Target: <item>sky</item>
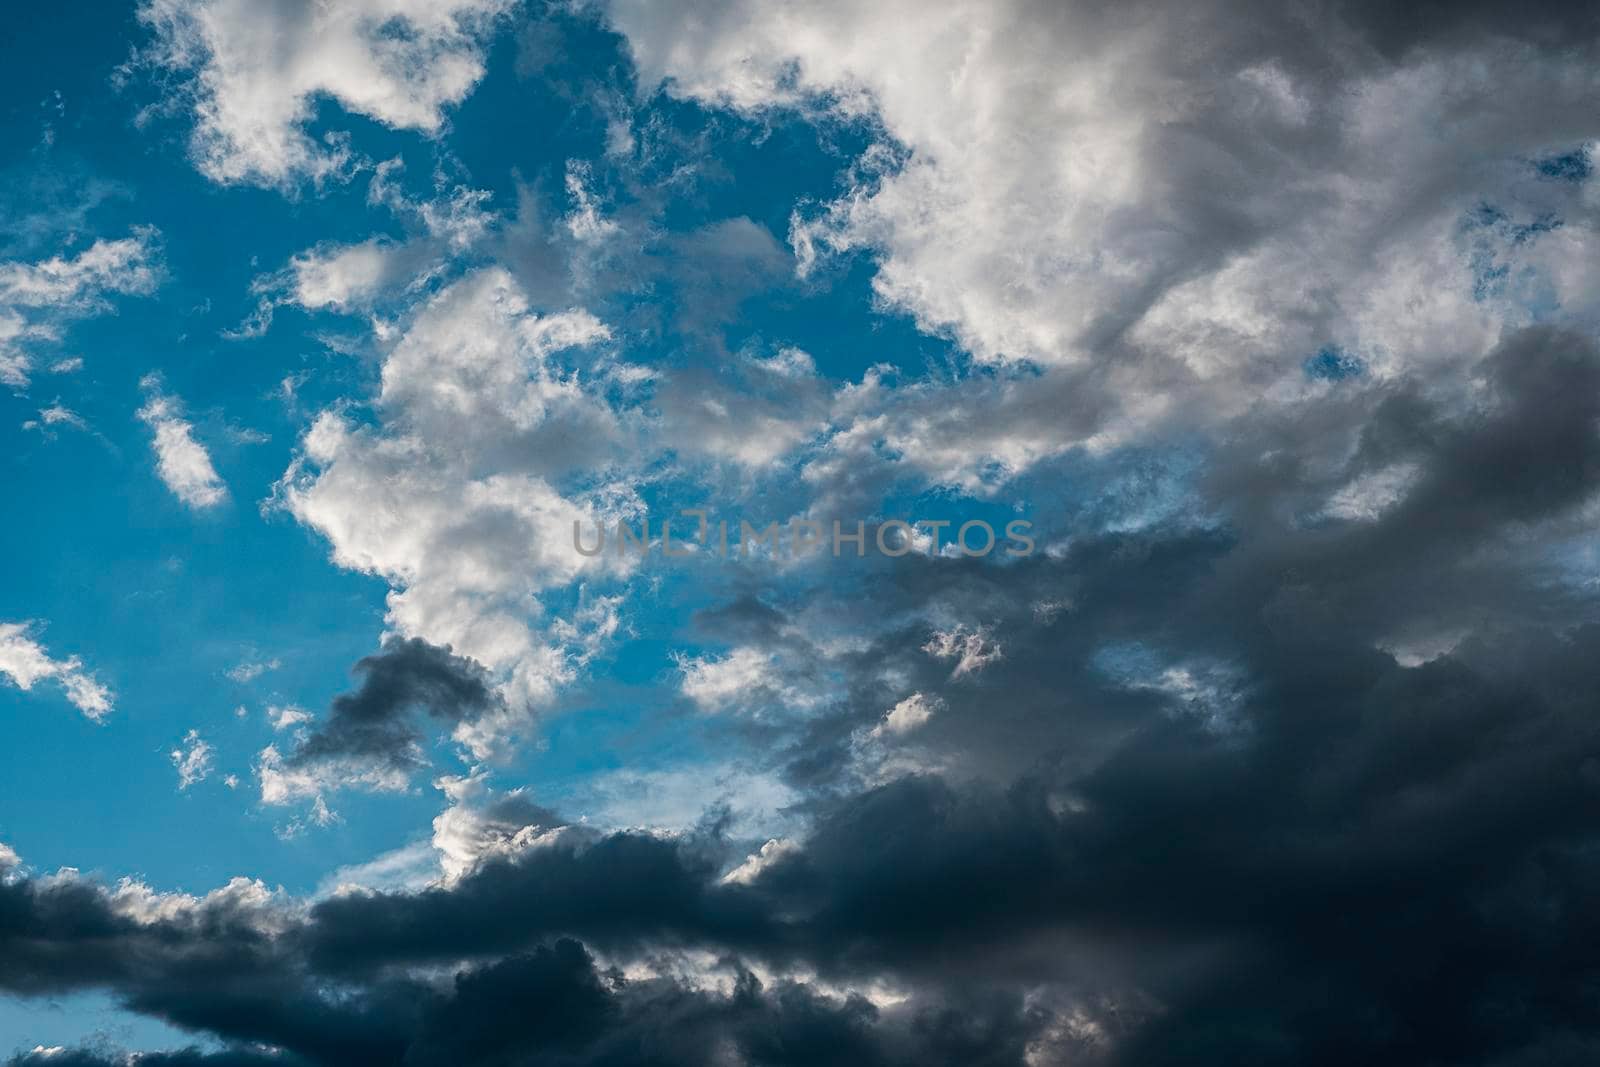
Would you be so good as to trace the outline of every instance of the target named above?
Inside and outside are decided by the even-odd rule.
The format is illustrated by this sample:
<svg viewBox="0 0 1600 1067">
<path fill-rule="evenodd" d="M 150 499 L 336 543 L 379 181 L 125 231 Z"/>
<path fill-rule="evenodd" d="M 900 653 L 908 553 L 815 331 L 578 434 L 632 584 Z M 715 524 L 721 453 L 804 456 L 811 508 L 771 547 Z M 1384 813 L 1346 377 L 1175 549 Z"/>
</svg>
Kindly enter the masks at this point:
<svg viewBox="0 0 1600 1067">
<path fill-rule="evenodd" d="M 759 0 L 70 0 L 9 10 L 0 55 L 0 1061 L 9 1067 L 419 1065 L 1584 1065 L 1600 1060 L 1600 730 L 1600 426 L 1600 17 L 1590 5 L 886 0 L 872 4 Z"/>
</svg>

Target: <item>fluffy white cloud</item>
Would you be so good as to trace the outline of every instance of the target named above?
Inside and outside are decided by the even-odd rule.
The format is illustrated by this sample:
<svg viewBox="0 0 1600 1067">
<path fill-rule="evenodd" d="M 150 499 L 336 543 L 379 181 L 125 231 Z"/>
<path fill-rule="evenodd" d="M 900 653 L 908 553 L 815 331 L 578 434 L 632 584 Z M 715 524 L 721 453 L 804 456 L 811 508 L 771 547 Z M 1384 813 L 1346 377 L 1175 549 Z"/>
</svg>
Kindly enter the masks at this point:
<svg viewBox="0 0 1600 1067">
<path fill-rule="evenodd" d="M 107 297 L 114 294 L 144 295 L 154 291 L 160 280 L 156 230 L 145 227 L 135 229 L 130 237 L 112 240 L 101 239 L 75 255 L 58 255 L 34 262 L 0 261 L 0 383 L 18 388 L 26 387 L 36 364 L 28 343 L 57 340 L 65 321 L 101 313 L 111 308 Z M 81 358 L 56 360 L 49 368 L 53 373 L 68 373 L 82 366 Z"/>
<path fill-rule="evenodd" d="M 908 733 L 927 723 L 940 705 L 939 698 L 916 692 L 897 703 L 870 732 L 871 736 L 877 738 Z"/>
<path fill-rule="evenodd" d="M 27 692 L 40 680 L 51 680 L 62 688 L 68 700 L 90 719 L 98 721 L 113 709 L 113 697 L 111 691 L 83 669 L 82 661 L 76 655 L 63 660 L 52 659 L 46 649 L 34 639 L 35 627 L 29 623 L 0 623 L 0 672 L 19 688 Z"/>
<path fill-rule="evenodd" d="M 720 658 L 709 656 L 680 656 L 677 660 L 681 693 L 704 711 L 718 711 L 742 704 L 764 704 L 775 694 L 782 694 L 786 688 L 772 654 L 760 648 L 743 646 Z"/>
<path fill-rule="evenodd" d="M 590 389 L 587 374 L 560 361 L 609 337 L 604 326 L 581 310 L 542 317 L 533 314 L 510 275 L 496 267 L 468 276 L 426 301 L 394 341 L 383 364 L 376 425 L 362 425 L 340 410 L 323 412 L 303 438 L 301 453 L 276 488 L 278 504 L 329 540 L 337 565 L 383 577 L 391 583 L 388 622 L 397 632 L 449 647 L 488 666 L 506 683 L 506 710 L 457 728 L 457 738 L 482 756 L 573 675 L 576 664 L 593 652 L 595 636 L 616 630 L 615 601 L 597 597 L 564 620 L 545 620 L 539 594 L 631 563 L 613 556 L 585 558 L 573 548 L 573 523 L 614 522 L 638 509 L 625 483 L 599 483 L 578 497 L 565 496 L 553 486 L 553 476 L 590 465 L 600 468 L 620 430 L 616 415 Z"/>
<path fill-rule="evenodd" d="M 153 445 L 157 460 L 157 473 L 165 485 L 186 505 L 197 511 L 213 507 L 228 499 L 228 490 L 215 470 L 208 450 L 194 438 L 192 424 L 184 418 L 181 402 L 160 392 L 158 379 L 151 375 L 142 383 L 148 394 L 146 402 L 138 411 L 138 416 L 153 432 Z"/>
<path fill-rule="evenodd" d="M 1139 5 L 1124 19 L 1092 5 L 1039 5 L 1026 0 L 779 4 L 748 0 L 706 0 L 669 9 L 640 0 L 607 0 L 606 11 L 628 41 L 646 86 L 662 82 L 677 95 L 753 113 L 789 107 L 874 116 L 885 134 L 853 167 L 850 191 L 826 207 L 797 211 L 790 236 L 804 272 L 834 252 L 873 250 L 878 297 L 987 362 L 1032 361 L 1055 369 L 994 409 L 1028 412 L 1027 393 L 1049 395 L 1066 417 L 1051 431 L 994 442 L 994 462 L 1017 471 L 1066 444 L 1108 448 L 1157 421 L 1223 419 L 1262 399 L 1295 401 L 1307 386 L 1301 362 L 1329 342 L 1359 347 L 1374 378 L 1470 365 L 1540 302 L 1593 322 L 1600 313 L 1594 254 L 1600 234 L 1589 194 L 1537 178 L 1528 159 L 1570 146 L 1596 81 L 1585 56 L 1558 58 L 1503 41 L 1485 49 L 1416 49 L 1383 61 L 1363 35 L 1360 8 L 1267 9 L 1247 17 L 1282 23 L 1239 33 L 1240 14 L 1223 5 Z M 961 441 L 950 441 L 949 455 L 924 457 L 939 481 L 973 488 Z M 895 434 L 937 448 L 939 436 L 895 420 L 860 434 Z M 1562 226 L 1535 233 L 1528 224 L 1559 214 Z M 1515 267 L 1487 284 L 1478 266 Z M 1487 200 L 1504 214 L 1469 222 Z M 1060 371 L 1089 365 L 1094 375 L 1063 379 Z M 930 409 L 922 429 L 950 422 Z M 972 424 L 1004 430 L 1002 418 Z"/>
<path fill-rule="evenodd" d="M 789 856 L 797 854 L 802 851 L 802 846 L 797 842 L 787 839 L 775 838 L 769 840 L 755 853 L 725 875 L 721 881 L 725 884 L 737 884 L 750 885 L 757 881 L 764 871 Z"/>
<path fill-rule="evenodd" d="M 273 729 L 280 732 L 301 725 L 308 723 L 313 719 L 310 713 L 296 706 L 269 706 L 266 710 L 266 716 Z"/>
<path fill-rule="evenodd" d="M 310 311 L 328 310 L 338 313 L 368 313 L 386 295 L 413 292 L 438 275 L 453 258 L 472 249 L 494 226 L 497 218 L 484 206 L 492 194 L 462 186 L 431 199 L 408 198 L 395 179 L 403 164 L 398 158 L 379 164 L 369 188 L 368 203 L 387 208 L 409 231 L 403 241 L 382 236 L 351 244 L 323 243 L 293 255 L 283 269 L 260 276 L 251 285 L 259 300 L 257 309 L 232 336 L 256 336 L 269 328 L 276 308 L 292 304 Z"/>
<path fill-rule="evenodd" d="M 188 89 L 196 123 L 190 149 L 200 170 L 215 182 L 287 185 L 307 176 L 317 181 L 346 169 L 351 157 L 341 138 L 313 141 L 305 132 L 321 96 L 333 99 L 347 110 L 395 128 L 437 133 L 444 123 L 447 109 L 463 100 L 484 74 L 483 45 L 497 18 L 513 6 L 513 0 L 344 0 L 338 3 L 259 3 L 254 0 L 148 0 L 138 14 L 156 37 L 150 58 L 161 65 L 194 75 Z"/>
<path fill-rule="evenodd" d="M 202 739 L 197 730 L 191 729 L 186 734 L 181 745 L 170 753 L 170 758 L 179 776 L 179 791 L 186 790 L 209 776 L 213 768 L 213 750 L 210 744 Z"/>
<path fill-rule="evenodd" d="M 429 886 L 450 886 L 488 860 L 547 845 L 584 830 L 563 824 L 550 812 L 533 804 L 522 789 L 499 793 L 488 785 L 488 773 L 477 767 L 465 776 L 443 776 L 433 783 L 449 800 L 445 810 L 433 820 L 431 840 L 417 841 L 360 864 L 341 868 L 323 882 L 324 894 L 391 889 L 419 890 Z"/>
<path fill-rule="evenodd" d="M 445 884 L 454 882 L 487 858 L 509 855 L 558 840 L 565 827 L 544 811 L 531 804 L 521 789 L 497 794 L 487 786 L 487 775 L 479 768 L 466 776 L 443 776 L 433 784 L 447 796 L 450 806 L 433 820 L 432 844 Z"/>
</svg>

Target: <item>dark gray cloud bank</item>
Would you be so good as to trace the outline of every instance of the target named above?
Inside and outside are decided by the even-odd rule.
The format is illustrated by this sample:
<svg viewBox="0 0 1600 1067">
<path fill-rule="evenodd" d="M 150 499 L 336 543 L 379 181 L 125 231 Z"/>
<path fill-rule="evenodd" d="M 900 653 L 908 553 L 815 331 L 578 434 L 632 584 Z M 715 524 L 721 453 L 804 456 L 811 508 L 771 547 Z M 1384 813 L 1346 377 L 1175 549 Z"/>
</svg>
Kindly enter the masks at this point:
<svg viewBox="0 0 1600 1067">
<path fill-rule="evenodd" d="M 755 589 L 698 625 L 782 657 L 799 689 L 808 670 L 844 680 L 837 696 L 806 717 L 747 725 L 800 796 L 808 832 L 758 865 L 716 817 L 680 836 L 567 827 L 422 891 L 358 892 L 294 902 L 244 883 L 163 908 L 95 879 L 10 868 L 0 882 L 0 990 L 31 997 L 92 988 L 204 1039 L 194 1051 L 141 1056 L 140 1065 L 516 1064 L 520 1065 L 1237 1064 L 1554 1067 L 1600 1062 L 1600 606 L 1583 568 L 1600 480 L 1600 352 L 1587 332 L 1534 324 L 1508 333 L 1448 383 L 1422 373 L 1341 377 L 1314 408 L 1249 403 L 1196 438 L 1182 427 L 1142 459 L 1061 454 L 1029 470 L 1021 488 L 1112 473 L 1160 489 L 1162 467 L 1182 460 L 1184 506 L 1127 528 L 1108 528 L 1091 509 L 1057 503 L 1064 548 L 1015 562 L 915 559 L 861 569 L 851 590 L 776 602 Z M 288 758 L 291 768 L 349 759 L 412 770 L 418 708 L 452 725 L 490 710 L 497 698 L 472 663 L 416 640 L 387 647 Z M 1335 5 L 1341 63 L 1358 43 L 1362 74 L 1423 50 L 1568 58 L 1592 48 L 1594 13 L 1582 5 Z M 1251 63 L 1271 55 L 1336 96 L 1343 70 L 1318 45 L 1244 9 L 1210 12 Z M 870 733 L 908 690 L 938 695 L 937 711 L 899 740 Z M 945 619 L 969 620 L 978 660 L 928 652 Z M 94 1065 L 125 1062 L 115 1050 L 23 1054 L 13 1064 Z M 818 618 L 877 636 L 844 652 L 813 643 Z M 1214 256 L 1249 238 L 1244 221 L 1205 217 L 1180 242 L 1219 226 Z M 1102 341 L 1107 360 L 1135 358 L 1118 325 Z M 1594 130 L 1593 110 L 1561 118 L 1573 142 Z M 1184 132 L 1198 144 L 1234 136 L 1227 124 Z M 529 805 L 522 817 L 544 832 L 563 820 Z M 1115 395 L 1093 369 L 1062 371 Z M 1303 149 L 1339 160 L 1311 128 Z M 1101 417 L 1098 391 L 1069 420 Z"/>
<path fill-rule="evenodd" d="M 132 1009 L 221 1042 L 230 1050 L 144 1058 L 141 1063 L 827 1064 L 916 1063 L 1583 1064 L 1600 1052 L 1594 937 L 1600 933 L 1600 736 L 1594 717 L 1600 638 L 1589 597 L 1556 583 L 1554 549 L 1599 479 L 1600 355 L 1585 338 L 1536 328 L 1508 339 L 1480 369 L 1487 394 L 1470 415 L 1437 410 L 1403 386 L 1376 390 L 1351 470 L 1404 457 L 1417 468 L 1409 497 L 1371 521 L 1284 522 L 1307 487 L 1292 461 L 1234 465 L 1226 487 L 1233 523 L 1084 537 L 1067 554 L 1000 567 L 956 559 L 878 572 L 869 599 L 888 614 L 955 601 L 982 618 L 1005 653 L 954 686 L 916 739 L 919 758 L 961 757 L 962 773 L 905 773 L 875 785 L 852 776 L 852 739 L 882 714 L 884 668 L 900 667 L 934 690 L 951 668 L 923 653 L 927 627 L 889 633 L 846 663 L 850 694 L 791 737 L 786 774 L 804 790 L 813 821 L 805 842 L 741 880 L 723 877 L 746 853 L 712 822 L 684 837 L 572 830 L 552 842 L 484 860 L 455 882 L 418 892 L 352 893 L 304 905 L 233 888 L 173 910 L 148 909 L 92 879 L 12 872 L 0 887 L 0 988 L 23 995 L 104 988 Z M 435 701 L 472 705 L 475 675 L 453 656 L 408 645 L 375 662 L 314 738 L 361 737 L 381 710 Z M 1449 651 L 1409 668 L 1377 643 L 1416 624 L 1481 615 L 1492 621 Z M 778 609 L 751 604 L 707 621 L 776 636 Z M 641 978 L 629 963 L 694 958 L 719 984 L 657 965 Z M 1293 446 L 1269 424 L 1238 426 L 1242 451 L 1253 433 Z M 88 1052 L 18 1062 L 109 1062 Z M 899 992 L 875 1002 L 861 993 L 876 982 Z"/>
</svg>

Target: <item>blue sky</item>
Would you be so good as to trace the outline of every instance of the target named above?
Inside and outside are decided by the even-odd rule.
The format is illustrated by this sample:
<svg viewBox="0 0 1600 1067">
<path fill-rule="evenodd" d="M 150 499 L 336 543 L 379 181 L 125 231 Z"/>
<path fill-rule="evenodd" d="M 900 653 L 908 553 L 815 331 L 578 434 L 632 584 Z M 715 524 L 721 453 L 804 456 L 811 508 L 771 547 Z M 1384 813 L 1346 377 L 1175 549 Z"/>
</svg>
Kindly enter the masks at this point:
<svg viewBox="0 0 1600 1067">
<path fill-rule="evenodd" d="M 643 1046 L 743 1063 L 979 1061 L 947 1021 L 984 1018 L 992 1063 L 1145 1062 L 1190 1046 L 1235 1063 L 1344 1047 L 1366 1062 L 1419 1062 L 1415 1048 L 1312 1019 L 1293 990 L 1326 970 L 1355 1019 L 1390 1011 L 1435 1049 L 1440 1017 L 1463 1015 L 1496 1065 L 1596 1032 L 1578 1016 L 1507 1025 L 1476 987 L 1398 1008 L 1375 960 L 1309 935 L 1348 871 L 1377 928 L 1395 915 L 1380 887 L 1417 877 L 1386 841 L 1437 841 L 1436 872 L 1484 854 L 1524 879 L 1420 888 L 1438 915 L 1488 899 L 1485 930 L 1517 927 L 1534 867 L 1593 845 L 1560 817 L 1592 740 L 1581 726 L 1595 603 L 1593 416 L 1599 215 L 1589 26 L 1557 5 L 1515 17 L 1496 8 L 1400 26 L 1352 4 L 1291 18 L 1220 4 L 1117 21 L 1078 5 L 844 5 L 591 3 L 145 0 L 29 6 L 9 14 L 0 84 L 0 440 L 0 904 L 39 918 L 1 931 L 0 1055 L 80 1045 L 96 1058 L 194 1045 L 219 1063 L 379 1062 L 627 1062 Z M 751 524 L 945 522 L 943 550 L 780 559 L 664 554 L 660 522 L 690 507 Z M 496 1054 L 438 1045 L 437 1020 L 550 966 L 608 1005 L 583 1039 L 522 1036 Z M 573 519 L 654 532 L 644 557 L 581 557 L 568 539 Z M 1281 877 L 1284 913 L 1253 927 L 1219 902 L 1257 878 Z M 1547 973 L 1482 952 L 1461 969 L 1537 1000 Z M 688 886 L 692 919 L 607 895 L 630 880 Z M 233 1001 L 194 999 L 193 959 L 252 958 L 215 980 Z M 981 557 L 948 545 L 956 527 L 981 520 L 1001 535 Z M 658 1033 L 653 1018 L 676 995 L 705 1014 Z M 973 961 L 961 974 L 927 947 L 948 939 Z M 1417 958 L 1446 952 L 1425 922 L 1413 928 Z M 492 937 L 460 915 L 514 912 Z M 1466 784 L 1490 782 L 1505 811 L 1486 812 Z M 1148 888 L 1197 883 L 1193 903 Z"/>
</svg>

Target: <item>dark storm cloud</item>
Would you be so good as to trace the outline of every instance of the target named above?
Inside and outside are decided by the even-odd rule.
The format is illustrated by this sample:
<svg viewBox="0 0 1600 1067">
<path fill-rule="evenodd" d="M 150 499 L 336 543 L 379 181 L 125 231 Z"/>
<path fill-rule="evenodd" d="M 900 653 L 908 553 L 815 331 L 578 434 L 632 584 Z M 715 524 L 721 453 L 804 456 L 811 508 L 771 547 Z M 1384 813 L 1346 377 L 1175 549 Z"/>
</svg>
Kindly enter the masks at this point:
<svg viewBox="0 0 1600 1067">
<path fill-rule="evenodd" d="M 475 662 L 418 639 L 395 639 L 387 643 L 381 652 L 358 661 L 354 670 L 363 678 L 358 690 L 334 698 L 328 715 L 312 729 L 289 756 L 290 765 L 303 766 L 329 760 L 353 759 L 406 768 L 417 763 L 417 746 L 422 737 L 413 721 L 418 710 L 441 722 L 451 724 L 470 719 L 495 707 L 498 701 L 485 670 Z"/>
</svg>

